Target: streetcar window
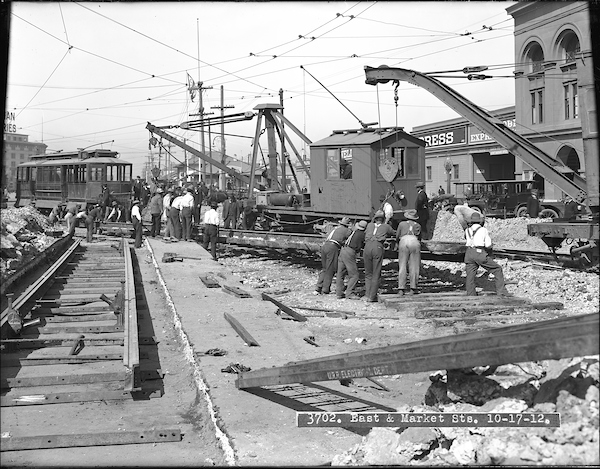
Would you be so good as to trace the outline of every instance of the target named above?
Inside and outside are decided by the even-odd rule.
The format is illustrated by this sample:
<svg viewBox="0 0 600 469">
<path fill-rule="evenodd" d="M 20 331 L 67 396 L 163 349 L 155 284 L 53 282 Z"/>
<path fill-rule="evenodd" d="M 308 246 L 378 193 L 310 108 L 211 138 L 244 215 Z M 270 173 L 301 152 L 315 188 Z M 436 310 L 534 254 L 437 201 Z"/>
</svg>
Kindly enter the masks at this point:
<svg viewBox="0 0 600 469">
<path fill-rule="evenodd" d="M 70 165 L 65 168 L 65 178 L 67 183 L 71 183 L 75 182 L 74 166 Z"/>
<path fill-rule="evenodd" d="M 343 179 L 352 179 L 352 162 L 353 162 L 352 158 L 353 156 L 351 148 L 343 148 L 339 151 L 341 152 L 340 163 L 340 177 Z"/>
<path fill-rule="evenodd" d="M 90 168 L 90 174 L 89 178 L 90 182 L 97 182 L 102 181 L 102 166 L 95 165 L 91 165 Z"/>
<path fill-rule="evenodd" d="M 76 182 L 79 183 L 86 183 L 87 181 L 87 169 L 85 165 L 80 165 L 76 166 Z"/>
<path fill-rule="evenodd" d="M 36 166 L 31 168 L 27 168 L 27 180 L 36 180 L 37 170 Z"/>
<path fill-rule="evenodd" d="M 117 167 L 112 165 L 107 165 L 106 168 L 106 181 L 109 182 L 116 181 L 117 179 Z"/>
<path fill-rule="evenodd" d="M 339 153 L 337 149 L 327 149 L 326 157 L 327 171 L 327 179 L 340 179 L 340 162 Z"/>
<path fill-rule="evenodd" d="M 132 165 L 128 165 L 126 166 L 125 167 L 125 173 L 123 181 L 131 181 L 132 179 Z"/>
<path fill-rule="evenodd" d="M 392 149 L 392 155 L 395 160 L 396 160 L 398 167 L 397 177 L 401 178 L 405 176 L 405 167 L 404 148 L 394 147 Z"/>
</svg>

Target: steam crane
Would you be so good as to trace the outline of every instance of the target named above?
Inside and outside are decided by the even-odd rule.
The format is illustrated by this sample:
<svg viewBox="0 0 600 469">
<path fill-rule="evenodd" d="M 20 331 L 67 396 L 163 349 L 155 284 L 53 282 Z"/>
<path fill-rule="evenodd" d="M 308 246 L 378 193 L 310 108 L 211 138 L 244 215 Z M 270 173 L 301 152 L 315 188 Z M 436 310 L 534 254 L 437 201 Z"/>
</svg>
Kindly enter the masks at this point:
<svg viewBox="0 0 600 469">
<path fill-rule="evenodd" d="M 562 219 L 555 219 L 550 223 L 528 224 L 528 234 L 540 237 L 553 250 L 560 246 L 565 239 L 575 240 L 572 245 L 571 254 L 586 263 L 597 263 L 599 256 L 599 230 L 598 217 L 600 205 L 598 141 L 590 142 L 588 137 L 586 147 L 588 151 L 584 152 L 586 175 L 585 179 L 541 150 L 529 141 L 506 126 L 496 118 L 448 86 L 434 78 L 413 70 L 398 68 L 391 68 L 384 65 L 377 68 L 365 66 L 366 83 L 372 85 L 383 83 L 405 81 L 428 91 L 487 134 L 510 152 L 518 157 L 543 177 L 579 203 L 586 204 L 591 214 L 586 220 L 569 221 Z M 581 112 L 582 118 L 595 113 L 595 102 L 586 103 L 588 112 Z M 570 173 L 568 178 L 564 173 Z"/>
</svg>

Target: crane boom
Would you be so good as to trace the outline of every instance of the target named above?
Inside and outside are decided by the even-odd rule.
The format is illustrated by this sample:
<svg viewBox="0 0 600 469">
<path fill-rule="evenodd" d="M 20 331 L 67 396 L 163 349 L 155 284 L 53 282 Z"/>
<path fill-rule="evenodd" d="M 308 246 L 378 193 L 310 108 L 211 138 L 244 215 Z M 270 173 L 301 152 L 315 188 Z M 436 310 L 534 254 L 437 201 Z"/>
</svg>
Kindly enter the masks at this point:
<svg viewBox="0 0 600 469">
<path fill-rule="evenodd" d="M 180 140 L 148 122 L 146 128 L 149 131 L 167 140 L 190 153 L 222 170 L 230 176 L 242 181 L 246 183 L 250 183 L 250 178 L 236 171 L 217 160 L 210 157 L 204 153 L 194 148 Z"/>
<path fill-rule="evenodd" d="M 496 118 L 448 86 L 436 79 L 413 70 L 383 66 L 376 68 L 365 66 L 366 84 L 374 85 L 391 81 L 405 81 L 422 88 L 431 93 L 459 114 L 471 122 L 510 152 L 518 157 L 548 181 L 580 203 L 588 197 L 586 180 L 565 165 L 551 157 L 520 135 L 508 128 Z M 572 180 L 566 177 L 564 173 L 570 173 Z"/>
</svg>

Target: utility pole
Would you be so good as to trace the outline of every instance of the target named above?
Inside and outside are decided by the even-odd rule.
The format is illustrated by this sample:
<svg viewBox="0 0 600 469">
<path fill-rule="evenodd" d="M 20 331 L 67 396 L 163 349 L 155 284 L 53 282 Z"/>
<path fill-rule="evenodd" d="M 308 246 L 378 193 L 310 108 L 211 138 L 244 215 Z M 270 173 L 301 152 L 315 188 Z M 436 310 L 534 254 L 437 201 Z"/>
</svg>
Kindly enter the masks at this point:
<svg viewBox="0 0 600 469">
<path fill-rule="evenodd" d="M 224 108 L 233 108 L 233 105 L 224 106 L 224 88 L 222 84 L 220 88 L 221 94 L 221 102 L 220 106 L 211 106 L 212 109 L 221 109 L 221 163 L 226 165 L 226 154 L 224 132 Z M 219 189 L 222 190 L 226 189 L 225 181 L 226 177 L 224 171 L 220 170 L 219 175 Z"/>
</svg>

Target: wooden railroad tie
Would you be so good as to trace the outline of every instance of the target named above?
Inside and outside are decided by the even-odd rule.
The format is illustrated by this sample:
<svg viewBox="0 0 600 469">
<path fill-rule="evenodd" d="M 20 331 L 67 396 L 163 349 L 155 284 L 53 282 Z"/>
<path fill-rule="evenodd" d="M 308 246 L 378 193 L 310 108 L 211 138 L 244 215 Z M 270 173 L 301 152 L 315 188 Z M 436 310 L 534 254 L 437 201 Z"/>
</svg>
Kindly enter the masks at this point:
<svg viewBox="0 0 600 469">
<path fill-rule="evenodd" d="M 262 292 L 262 300 L 269 301 L 276 305 L 279 309 L 289 316 L 292 319 L 299 322 L 304 322 L 308 319 L 303 315 L 295 311 L 291 308 L 287 306 L 270 296 Z"/>
<path fill-rule="evenodd" d="M 253 338 L 250 334 L 233 316 L 226 312 L 223 316 L 236 332 L 248 346 L 259 346 L 258 342 Z"/>
<path fill-rule="evenodd" d="M 597 354 L 599 345 L 599 313 L 576 316 L 503 327 L 366 350 L 297 362 L 283 366 L 244 372 L 238 375 L 236 386 L 241 389 L 264 386 L 371 377 L 445 369 L 470 368 L 476 366 L 493 365 L 575 357 Z"/>
</svg>

